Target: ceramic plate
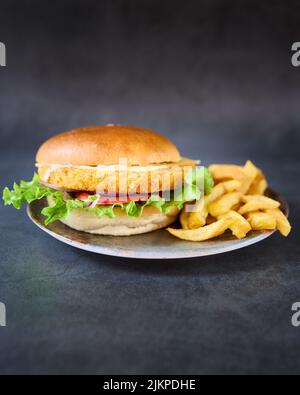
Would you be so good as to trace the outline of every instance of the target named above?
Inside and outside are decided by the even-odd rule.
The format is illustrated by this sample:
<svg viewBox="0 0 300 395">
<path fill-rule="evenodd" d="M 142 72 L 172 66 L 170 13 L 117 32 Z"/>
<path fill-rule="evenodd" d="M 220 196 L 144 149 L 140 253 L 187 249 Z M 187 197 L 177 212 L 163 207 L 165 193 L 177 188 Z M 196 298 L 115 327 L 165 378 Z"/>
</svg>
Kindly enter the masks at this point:
<svg viewBox="0 0 300 395">
<path fill-rule="evenodd" d="M 95 235 L 83 232 L 77 231 L 57 221 L 47 226 L 44 225 L 44 218 L 40 213 L 46 202 L 43 198 L 42 200 L 31 203 L 27 208 L 28 217 L 41 229 L 57 239 L 74 247 L 93 252 L 107 255 L 131 258 L 156 259 L 171 259 L 197 257 L 222 253 L 245 247 L 258 242 L 270 236 L 274 231 L 249 232 L 246 238 L 239 240 L 232 236 L 231 232 L 227 232 L 223 235 L 211 240 L 203 242 L 191 242 L 178 239 L 171 235 L 164 229 L 140 235 L 120 237 Z M 268 190 L 268 196 L 280 201 L 283 212 L 288 216 L 288 206 L 285 200 L 275 192 Z"/>
</svg>

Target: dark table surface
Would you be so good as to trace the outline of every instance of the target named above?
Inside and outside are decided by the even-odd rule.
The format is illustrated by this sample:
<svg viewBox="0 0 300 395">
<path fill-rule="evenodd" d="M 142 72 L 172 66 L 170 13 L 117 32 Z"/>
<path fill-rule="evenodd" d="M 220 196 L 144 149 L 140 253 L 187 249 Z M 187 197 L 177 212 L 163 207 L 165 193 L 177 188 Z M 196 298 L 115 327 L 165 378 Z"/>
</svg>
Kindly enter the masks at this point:
<svg viewBox="0 0 300 395">
<path fill-rule="evenodd" d="M 0 299 L 7 307 L 7 327 L 0 327 L 0 373 L 193 373 L 300 373 L 300 329 L 291 325 L 291 305 L 300 299 L 300 266 L 299 219 L 300 69 L 291 66 L 291 44 L 299 38 L 298 18 L 299 8 L 296 3 L 268 2 L 207 2 L 165 2 L 133 1 L 129 7 L 122 1 L 104 2 L 55 2 L 48 6 L 43 2 L 1 2 L 0 39 L 7 47 L 7 67 L 0 67 L 0 180 L 2 188 L 21 178 L 29 180 L 34 170 L 34 154 L 41 142 L 59 131 L 88 124 L 119 123 L 140 125 L 158 130 L 171 138 L 185 156 L 199 158 L 205 163 L 219 162 L 242 163 L 249 158 L 263 169 L 272 188 L 281 193 L 289 202 L 293 231 L 287 239 L 276 234 L 263 242 L 234 252 L 196 259 L 167 261 L 148 261 L 123 259 L 84 252 L 63 244 L 42 232 L 31 223 L 25 213 L 0 205 Z"/>
</svg>

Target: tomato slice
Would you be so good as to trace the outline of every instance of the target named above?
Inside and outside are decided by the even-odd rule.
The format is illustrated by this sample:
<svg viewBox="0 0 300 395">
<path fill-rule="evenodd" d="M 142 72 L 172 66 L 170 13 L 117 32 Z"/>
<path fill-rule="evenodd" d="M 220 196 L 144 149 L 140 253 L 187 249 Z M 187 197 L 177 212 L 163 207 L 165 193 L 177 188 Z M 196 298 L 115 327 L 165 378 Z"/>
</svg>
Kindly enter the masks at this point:
<svg viewBox="0 0 300 395">
<path fill-rule="evenodd" d="M 76 198 L 82 201 L 85 201 L 92 195 L 87 192 L 76 192 L 75 195 Z"/>
</svg>

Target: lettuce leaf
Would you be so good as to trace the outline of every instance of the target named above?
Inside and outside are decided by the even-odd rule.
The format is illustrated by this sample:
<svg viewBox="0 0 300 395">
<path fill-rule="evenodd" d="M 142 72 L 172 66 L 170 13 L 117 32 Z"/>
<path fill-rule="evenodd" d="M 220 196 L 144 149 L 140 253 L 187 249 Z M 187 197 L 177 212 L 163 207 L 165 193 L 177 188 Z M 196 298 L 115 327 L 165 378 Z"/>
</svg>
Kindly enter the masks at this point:
<svg viewBox="0 0 300 395">
<path fill-rule="evenodd" d="M 47 225 L 61 218 L 67 218 L 71 211 L 75 209 L 82 209 L 92 211 L 99 217 L 106 216 L 110 218 L 115 217 L 114 207 L 119 207 L 126 212 L 127 216 L 138 217 L 142 215 L 143 211 L 146 206 L 152 206 L 160 210 L 161 212 L 166 213 L 174 206 L 181 210 L 185 202 L 199 199 L 201 195 L 201 184 L 203 187 L 205 194 L 209 193 L 213 185 L 213 180 L 211 175 L 207 168 L 202 166 L 197 168 L 192 169 L 185 179 L 184 187 L 179 191 L 171 191 L 169 199 L 156 195 L 150 196 L 148 200 L 143 202 L 139 202 L 131 201 L 127 203 L 116 203 L 109 205 L 97 205 L 93 207 L 88 206 L 91 202 L 99 198 L 99 194 L 91 195 L 87 200 L 83 201 L 72 197 L 68 194 L 64 192 L 55 190 L 39 183 L 39 176 L 35 173 L 32 180 L 28 182 L 20 181 L 19 185 L 14 183 L 12 191 L 6 187 L 3 191 L 3 200 L 5 205 L 13 205 L 17 210 L 25 203 L 30 203 L 45 197 L 50 197 L 51 204 L 43 209 L 41 213 L 45 216 L 45 224 Z"/>
<path fill-rule="evenodd" d="M 72 199 L 70 198 L 66 199 L 63 192 L 57 191 L 52 190 L 51 196 L 51 204 L 48 206 L 42 209 L 41 213 L 46 217 L 45 221 L 44 221 L 46 225 L 57 220 L 61 218 L 67 218 L 70 213 L 73 209 L 84 208 L 92 201 L 99 197 L 96 195 L 92 195 L 88 200 L 84 201 L 77 199 Z"/>
<path fill-rule="evenodd" d="M 26 182 L 22 180 L 19 185 L 15 183 L 13 185 L 13 189 L 9 191 L 8 187 L 4 188 L 2 197 L 5 205 L 13 205 L 16 209 L 20 209 L 20 208 L 25 202 L 30 203 L 35 200 L 38 200 L 53 193 L 53 189 L 51 189 L 40 184 L 39 183 L 39 176 L 35 173 L 32 180 L 30 182 Z"/>
</svg>

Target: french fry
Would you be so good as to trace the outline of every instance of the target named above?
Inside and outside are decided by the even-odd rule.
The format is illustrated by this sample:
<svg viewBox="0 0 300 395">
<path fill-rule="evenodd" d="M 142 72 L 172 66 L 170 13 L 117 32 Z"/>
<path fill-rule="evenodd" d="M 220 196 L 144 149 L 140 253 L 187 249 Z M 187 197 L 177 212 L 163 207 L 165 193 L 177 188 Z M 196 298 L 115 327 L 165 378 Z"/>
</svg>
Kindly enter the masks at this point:
<svg viewBox="0 0 300 395">
<path fill-rule="evenodd" d="M 276 220 L 273 215 L 262 212 L 257 211 L 249 213 L 248 213 L 246 217 L 251 226 L 252 230 L 272 230 L 276 228 Z"/>
<path fill-rule="evenodd" d="M 180 222 L 183 229 L 194 229 L 205 225 L 208 213 L 207 208 L 209 204 L 225 194 L 225 191 L 230 191 L 236 189 L 240 186 L 240 182 L 236 180 L 231 180 L 224 182 L 220 183 L 213 187 L 209 195 L 207 195 L 200 199 L 196 204 L 192 212 L 187 212 L 184 208 L 180 215 Z"/>
<path fill-rule="evenodd" d="M 204 241 L 218 236 L 224 233 L 235 220 L 229 217 L 225 217 L 210 224 L 196 229 L 183 229 L 167 228 L 168 232 L 181 239 L 191 241 Z"/>
<path fill-rule="evenodd" d="M 249 223 L 243 216 L 239 214 L 235 211 L 231 210 L 220 218 L 225 217 L 234 219 L 234 221 L 229 227 L 229 229 L 233 232 L 231 233 L 239 239 L 243 239 L 246 235 L 251 229 L 251 227 Z"/>
<path fill-rule="evenodd" d="M 206 216 L 207 218 L 208 213 L 205 206 L 205 202 L 204 195 L 196 204 L 193 211 L 191 212 L 189 217 L 188 222 L 189 229 L 194 229 L 202 226 L 205 225 L 206 221 Z"/>
<path fill-rule="evenodd" d="M 184 230 L 185 229 L 194 229 L 202 226 L 205 225 L 208 213 L 205 207 L 204 197 L 203 197 L 198 201 L 196 202 L 193 208 L 193 211 L 190 212 L 186 211 L 187 207 L 186 205 L 180 216 L 180 222 Z"/>
<path fill-rule="evenodd" d="M 256 230 L 272 230 L 277 228 L 283 236 L 287 236 L 291 230 L 291 226 L 288 220 L 279 208 L 280 204 L 279 202 L 264 195 L 268 185 L 263 172 L 248 160 L 244 166 L 221 164 L 214 164 L 209 167 L 215 182 L 215 186 L 212 189 L 209 195 L 203 196 L 195 205 L 192 211 L 183 210 L 180 215 L 180 222 L 183 229 L 178 229 L 168 228 L 169 233 L 183 240 L 196 241 L 205 241 L 223 234 L 229 228 L 233 235 L 239 239 L 244 238 L 251 229 Z"/>
<path fill-rule="evenodd" d="M 241 166 L 236 165 L 220 164 L 213 164 L 208 167 L 208 168 L 216 182 L 227 179 L 242 179 L 244 178 L 244 174 L 243 167 Z"/>
<path fill-rule="evenodd" d="M 232 179 L 234 180 L 230 180 L 222 182 L 219 184 L 218 185 L 222 184 L 224 188 L 225 193 L 229 193 L 232 192 L 237 191 L 241 188 L 242 184 L 242 182 L 238 180 Z"/>
<path fill-rule="evenodd" d="M 258 169 L 252 162 L 248 160 L 245 164 L 243 168 L 244 173 L 244 177 L 241 181 L 241 186 L 239 190 L 240 193 L 242 194 L 246 194 L 248 191 L 251 185 L 254 181 L 257 175 L 259 170 Z"/>
<path fill-rule="evenodd" d="M 219 183 L 213 187 L 209 195 L 207 195 L 204 197 L 205 201 L 205 205 L 206 207 L 211 203 L 220 197 L 225 193 L 225 191 L 223 183 Z"/>
<path fill-rule="evenodd" d="M 185 211 L 184 207 L 180 214 L 180 218 L 179 216 L 180 223 L 183 229 L 189 229 L 188 222 L 188 220 L 190 213 Z"/>
<path fill-rule="evenodd" d="M 259 173 L 259 169 L 254 165 L 252 161 L 248 160 L 247 160 L 243 168 L 243 170 L 247 177 L 252 178 L 254 180 L 258 173 Z"/>
<path fill-rule="evenodd" d="M 238 203 L 239 203 L 241 195 L 237 192 L 232 192 L 224 195 L 219 198 L 213 202 L 208 206 L 208 211 L 212 216 L 217 217 L 230 211 L 233 206 Z"/>
<path fill-rule="evenodd" d="M 199 212 L 191 212 L 188 221 L 188 229 L 195 229 L 204 226 L 206 222 L 206 217 L 204 216 Z"/>
<path fill-rule="evenodd" d="M 274 217 L 276 221 L 276 227 L 283 236 L 287 236 L 290 232 L 291 230 L 291 226 L 287 218 L 280 209 L 268 209 L 267 211 L 266 209 L 266 213 Z"/>
<path fill-rule="evenodd" d="M 264 195 L 265 192 L 268 186 L 267 182 L 262 172 L 259 170 L 257 175 L 255 179 L 249 189 L 247 193 L 251 195 Z"/>
<path fill-rule="evenodd" d="M 273 199 L 266 196 L 256 195 L 252 195 L 248 194 L 250 195 L 244 195 L 241 197 L 241 201 L 244 203 L 247 203 L 252 201 L 267 202 L 268 202 L 274 205 L 276 202 L 276 204 L 280 204 L 279 202 Z M 276 207 L 278 207 L 277 205 Z"/>
<path fill-rule="evenodd" d="M 240 208 L 238 212 L 243 215 L 244 214 L 253 211 L 270 209 L 274 209 L 280 207 L 280 203 L 272 199 L 265 196 L 257 195 L 246 195 L 241 197 L 242 202 L 246 203 Z"/>
</svg>

